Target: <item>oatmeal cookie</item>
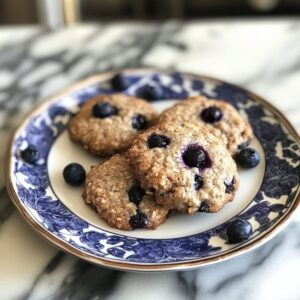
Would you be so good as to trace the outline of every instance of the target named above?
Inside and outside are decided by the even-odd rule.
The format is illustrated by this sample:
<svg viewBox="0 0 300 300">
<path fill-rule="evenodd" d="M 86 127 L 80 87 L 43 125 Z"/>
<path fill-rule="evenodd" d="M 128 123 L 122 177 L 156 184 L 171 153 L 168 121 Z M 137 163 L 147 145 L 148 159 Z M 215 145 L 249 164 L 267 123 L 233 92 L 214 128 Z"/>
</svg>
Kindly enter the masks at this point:
<svg viewBox="0 0 300 300">
<path fill-rule="evenodd" d="M 105 219 L 110 226 L 124 230 L 132 230 L 138 228 L 154 229 L 165 221 L 168 213 L 168 210 L 155 202 L 153 195 L 148 195 L 140 186 L 133 173 L 132 168 L 129 163 L 128 159 L 125 154 L 120 155 L 116 154 L 111 157 L 108 161 L 100 165 L 92 167 L 86 178 L 85 189 L 83 193 L 83 198 L 85 202 L 93 207 L 103 219 Z"/>
<path fill-rule="evenodd" d="M 215 129 L 215 134 L 218 136 L 222 135 L 225 141 L 228 151 L 233 155 L 237 153 L 242 148 L 246 147 L 249 143 L 253 136 L 252 130 L 250 125 L 238 112 L 234 107 L 225 101 L 209 99 L 202 96 L 195 96 L 187 99 L 179 103 L 163 112 L 159 119 L 159 122 L 171 122 L 175 123 L 182 122 L 194 122 L 198 124 L 205 125 Z"/>
<path fill-rule="evenodd" d="M 98 95 L 86 102 L 81 108 L 78 114 L 69 120 L 68 128 L 71 139 L 76 142 L 80 142 L 87 150 L 94 154 L 103 156 L 113 154 L 117 152 L 124 152 L 130 145 L 139 132 L 149 127 L 153 120 L 157 118 L 157 114 L 152 106 L 144 100 L 137 98 L 121 94 L 115 94 L 111 95 Z"/>
<path fill-rule="evenodd" d="M 170 123 L 162 123 L 149 129 L 137 137 L 128 152 L 128 155 L 134 168 L 137 178 L 139 178 L 144 189 L 155 194 L 155 198 L 158 203 L 169 209 L 175 209 L 189 214 L 193 214 L 197 212 L 217 212 L 228 202 L 233 200 L 236 191 L 238 187 L 239 181 L 236 164 L 220 139 L 215 136 L 212 129 L 208 127 L 199 126 L 194 123 L 181 122 L 177 123 L 172 122 Z"/>
</svg>

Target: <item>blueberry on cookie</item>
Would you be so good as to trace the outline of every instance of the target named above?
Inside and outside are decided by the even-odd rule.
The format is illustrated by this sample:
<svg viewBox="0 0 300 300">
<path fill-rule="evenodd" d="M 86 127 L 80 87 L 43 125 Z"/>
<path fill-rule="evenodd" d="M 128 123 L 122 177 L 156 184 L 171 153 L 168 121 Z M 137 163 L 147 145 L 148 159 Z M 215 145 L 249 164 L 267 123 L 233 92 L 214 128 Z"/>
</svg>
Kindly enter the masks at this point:
<svg viewBox="0 0 300 300">
<path fill-rule="evenodd" d="M 167 137 L 167 136 L 155 134 L 153 134 L 149 136 L 147 140 L 148 147 L 151 149 L 152 148 L 166 148 L 170 143 L 170 138 Z"/>
<path fill-rule="evenodd" d="M 205 168 L 211 167 L 212 163 L 212 162 L 206 150 L 198 144 L 190 144 L 184 151 L 182 155 L 183 160 L 186 165 L 191 168 L 195 167 L 198 168 L 204 169 Z"/>
<path fill-rule="evenodd" d="M 223 139 L 228 151 L 233 155 L 239 151 L 241 147 L 245 147 L 253 137 L 251 126 L 238 112 L 234 107 L 224 101 L 208 99 L 202 96 L 188 98 L 163 112 L 159 119 L 159 122 L 167 122 L 171 123 L 190 122 L 207 126 L 214 130 L 215 135 Z"/>
<path fill-rule="evenodd" d="M 168 210 L 155 202 L 153 195 L 146 194 L 135 177 L 126 154 L 115 154 L 107 161 L 101 165 L 92 167 L 86 178 L 85 189 L 83 193 L 83 198 L 85 202 L 93 207 L 98 213 L 110 226 L 124 230 L 132 230 L 140 228 L 154 229 L 165 221 L 167 217 Z"/>
<path fill-rule="evenodd" d="M 223 116 L 221 109 L 215 106 L 209 106 L 201 111 L 200 115 L 203 121 L 207 123 L 215 123 L 221 120 Z"/>
<path fill-rule="evenodd" d="M 208 127 L 200 127 L 194 123 L 180 122 L 162 123 L 140 134 L 134 141 L 128 152 L 128 156 L 133 165 L 136 176 L 140 179 L 141 185 L 146 191 L 153 192 L 157 202 L 169 209 L 175 209 L 192 215 L 198 211 L 213 212 L 217 212 L 228 202 L 233 200 L 239 183 L 239 177 L 237 171 L 236 165 L 230 154 L 225 147 L 222 139 L 215 136 L 213 130 Z"/>
<path fill-rule="evenodd" d="M 106 102 L 99 102 L 94 105 L 92 109 L 93 111 L 93 116 L 96 118 L 100 118 L 102 119 L 114 116 L 118 114 L 118 109 L 110 104 Z"/>
<path fill-rule="evenodd" d="M 103 156 L 125 151 L 131 144 L 140 131 L 150 127 L 151 123 L 157 118 L 157 114 L 152 106 L 148 103 L 141 99 L 120 94 L 114 94 L 112 95 L 99 95 L 87 101 L 81 108 L 77 115 L 71 118 L 68 125 L 69 134 L 73 141 L 81 143 L 91 153 Z"/>
<path fill-rule="evenodd" d="M 148 124 L 147 120 L 144 115 L 140 114 L 139 114 L 132 116 L 132 127 L 136 129 L 137 130 L 143 130 L 147 128 Z"/>
</svg>

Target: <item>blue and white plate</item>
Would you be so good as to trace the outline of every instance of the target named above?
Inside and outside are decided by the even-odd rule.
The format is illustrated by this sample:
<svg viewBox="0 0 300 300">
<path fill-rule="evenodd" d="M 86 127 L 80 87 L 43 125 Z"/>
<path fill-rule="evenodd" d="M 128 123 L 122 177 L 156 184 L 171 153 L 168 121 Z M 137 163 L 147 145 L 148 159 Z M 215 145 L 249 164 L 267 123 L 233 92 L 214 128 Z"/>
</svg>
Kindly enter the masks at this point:
<svg viewBox="0 0 300 300">
<path fill-rule="evenodd" d="M 14 133 L 9 152 L 7 174 L 7 185 L 12 199 L 23 216 L 42 236 L 61 249 L 93 263 L 114 268 L 127 270 L 148 271 L 190 269 L 214 263 L 246 252 L 262 244 L 275 235 L 291 217 L 299 204 L 300 150 L 299 135 L 281 113 L 260 97 L 239 87 L 208 77 L 151 70 L 128 70 L 123 72 L 130 78 L 131 86 L 123 93 L 140 96 L 147 85 L 160 86 L 163 90 L 162 99 L 151 103 L 159 112 L 189 96 L 202 94 L 208 97 L 224 99 L 232 104 L 250 121 L 256 137 L 251 145 L 260 153 L 262 159 L 258 167 L 250 170 L 239 170 L 241 182 L 235 201 L 226 205 L 223 210 L 215 214 L 200 213 L 192 217 L 179 214 L 172 216 L 155 231 L 139 230 L 131 232 L 121 231 L 110 227 L 89 207 L 81 199 L 82 188 L 69 187 L 62 178 L 62 169 L 70 162 L 80 162 L 88 171 L 90 166 L 99 163 L 101 159 L 89 154 L 78 145 L 71 142 L 66 131 L 66 125 L 71 115 L 77 112 L 81 104 L 94 95 L 114 92 L 109 83 L 112 73 L 100 74 L 74 85 L 64 92 L 46 101 L 32 112 Z M 248 241 L 237 244 L 227 244 L 225 230 L 228 223 L 237 217 L 250 221 L 254 232 Z M 27 164 L 20 157 L 20 153 L 29 143 L 39 148 L 40 158 L 36 165 Z"/>
</svg>

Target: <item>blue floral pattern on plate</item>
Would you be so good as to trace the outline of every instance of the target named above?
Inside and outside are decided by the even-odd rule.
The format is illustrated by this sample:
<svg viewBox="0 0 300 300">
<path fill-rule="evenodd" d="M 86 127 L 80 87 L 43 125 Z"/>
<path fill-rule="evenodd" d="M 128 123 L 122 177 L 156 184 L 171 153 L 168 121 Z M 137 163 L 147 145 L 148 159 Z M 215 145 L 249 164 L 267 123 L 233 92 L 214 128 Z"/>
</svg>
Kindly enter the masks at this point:
<svg viewBox="0 0 300 300">
<path fill-rule="evenodd" d="M 13 163 L 11 178 L 20 203 L 28 212 L 35 221 L 53 235 L 78 250 L 94 256 L 127 263 L 158 264 L 177 262 L 181 262 L 210 257 L 226 252 L 242 245 L 227 245 L 224 233 L 227 223 L 221 225 L 204 232 L 179 238 L 165 239 L 149 239 L 135 238 L 109 232 L 96 227 L 81 219 L 66 207 L 54 194 L 49 183 L 47 164 L 48 154 L 55 140 L 66 126 L 63 118 L 69 118 L 80 106 L 85 101 L 96 94 L 114 92 L 104 83 L 92 83 L 71 93 L 67 97 L 63 97 L 51 103 L 29 120 L 21 132 L 15 137 L 11 154 Z M 129 75 L 132 83 L 128 89 L 124 92 L 130 95 L 140 95 L 147 85 L 159 85 L 163 90 L 163 99 L 180 99 L 194 95 L 203 94 L 209 97 L 224 99 L 247 114 L 256 136 L 259 140 L 265 152 L 266 166 L 265 174 L 261 187 L 251 203 L 236 217 L 248 220 L 254 218 L 259 224 L 250 240 L 258 237 L 283 218 L 296 198 L 299 187 L 300 165 L 299 161 L 300 155 L 299 145 L 276 115 L 254 99 L 251 94 L 238 87 L 207 78 L 187 76 L 176 73 L 156 73 L 150 72 L 142 75 L 137 74 Z M 25 148 L 27 144 L 35 145 L 39 150 L 40 156 L 38 162 L 34 165 L 25 164 L 20 157 L 20 150 Z"/>
</svg>

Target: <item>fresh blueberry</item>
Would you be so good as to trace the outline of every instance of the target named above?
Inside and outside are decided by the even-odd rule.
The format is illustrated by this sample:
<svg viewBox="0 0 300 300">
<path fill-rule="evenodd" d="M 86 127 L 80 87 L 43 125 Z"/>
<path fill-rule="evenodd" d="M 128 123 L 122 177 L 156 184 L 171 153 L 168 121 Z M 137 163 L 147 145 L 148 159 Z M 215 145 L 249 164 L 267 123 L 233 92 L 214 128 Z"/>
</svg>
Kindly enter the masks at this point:
<svg viewBox="0 0 300 300">
<path fill-rule="evenodd" d="M 207 152 L 199 145 L 195 144 L 196 145 L 191 145 L 187 147 L 187 149 L 183 152 L 182 157 L 184 162 L 187 166 L 191 168 L 195 167 L 200 168 L 206 168 L 211 167 L 212 163 Z"/>
<path fill-rule="evenodd" d="M 129 77 L 127 77 L 119 73 L 118 72 L 111 80 L 111 84 L 114 90 L 121 91 L 125 90 L 130 86 L 130 82 Z"/>
<path fill-rule="evenodd" d="M 231 181 L 226 179 L 225 179 L 224 183 L 226 187 L 225 192 L 225 193 L 230 194 L 232 194 L 234 192 L 235 186 L 235 178 L 233 177 Z"/>
<path fill-rule="evenodd" d="M 97 118 L 105 118 L 110 117 L 114 115 L 117 115 L 118 111 L 119 110 L 115 107 L 106 102 L 99 102 L 93 106 L 93 116 Z"/>
<path fill-rule="evenodd" d="M 162 135 L 153 134 L 148 137 L 148 146 L 150 149 L 153 148 L 166 148 L 170 143 L 170 138 L 166 137 L 168 136 Z"/>
<path fill-rule="evenodd" d="M 142 200 L 145 194 L 144 188 L 143 190 L 140 186 L 133 186 L 128 192 L 129 200 L 134 203 L 138 206 L 139 204 Z"/>
<path fill-rule="evenodd" d="M 143 213 L 139 211 L 137 211 L 137 213 L 130 218 L 129 223 L 132 228 L 133 229 L 146 228 L 149 222 L 147 216 Z"/>
<path fill-rule="evenodd" d="M 31 164 L 35 163 L 37 161 L 38 157 L 38 152 L 36 148 L 32 145 L 28 145 L 28 147 L 24 150 L 21 151 L 21 156 L 23 160 Z"/>
<path fill-rule="evenodd" d="M 147 120 L 146 120 L 145 116 L 144 116 L 140 114 L 136 115 L 135 114 L 132 118 L 132 127 L 137 130 L 141 130 L 146 129 L 146 128 L 148 124 Z"/>
<path fill-rule="evenodd" d="M 158 100 L 163 98 L 163 90 L 160 86 L 156 85 L 155 86 L 147 85 L 143 90 L 141 96 L 146 99 L 150 101 Z"/>
<path fill-rule="evenodd" d="M 202 188 L 203 184 L 204 184 L 203 179 L 200 175 L 195 175 L 194 180 L 194 186 L 195 190 L 198 190 Z"/>
<path fill-rule="evenodd" d="M 246 149 L 242 149 L 236 156 L 236 160 L 239 164 L 241 166 L 245 168 L 252 168 L 256 167 L 259 163 L 260 161 L 260 157 L 258 153 L 255 149 L 251 148 L 244 148 Z"/>
<path fill-rule="evenodd" d="M 82 184 L 85 180 L 86 176 L 86 173 L 84 169 L 80 164 L 76 163 L 70 163 L 64 168 L 63 173 L 64 180 L 70 185 L 74 186 L 78 186 Z"/>
<path fill-rule="evenodd" d="M 214 106 L 212 106 L 205 108 L 201 113 L 201 117 L 204 122 L 210 123 L 214 123 L 221 120 L 223 116 L 222 112 L 218 107 Z"/>
<path fill-rule="evenodd" d="M 203 201 L 199 207 L 198 210 L 198 212 L 203 212 L 208 213 L 209 211 L 209 206 L 207 202 L 208 201 Z"/>
<path fill-rule="evenodd" d="M 227 239 L 229 243 L 238 243 L 247 240 L 252 234 L 252 228 L 251 224 L 247 221 L 242 219 L 237 219 L 229 224 L 226 229 Z"/>
</svg>

